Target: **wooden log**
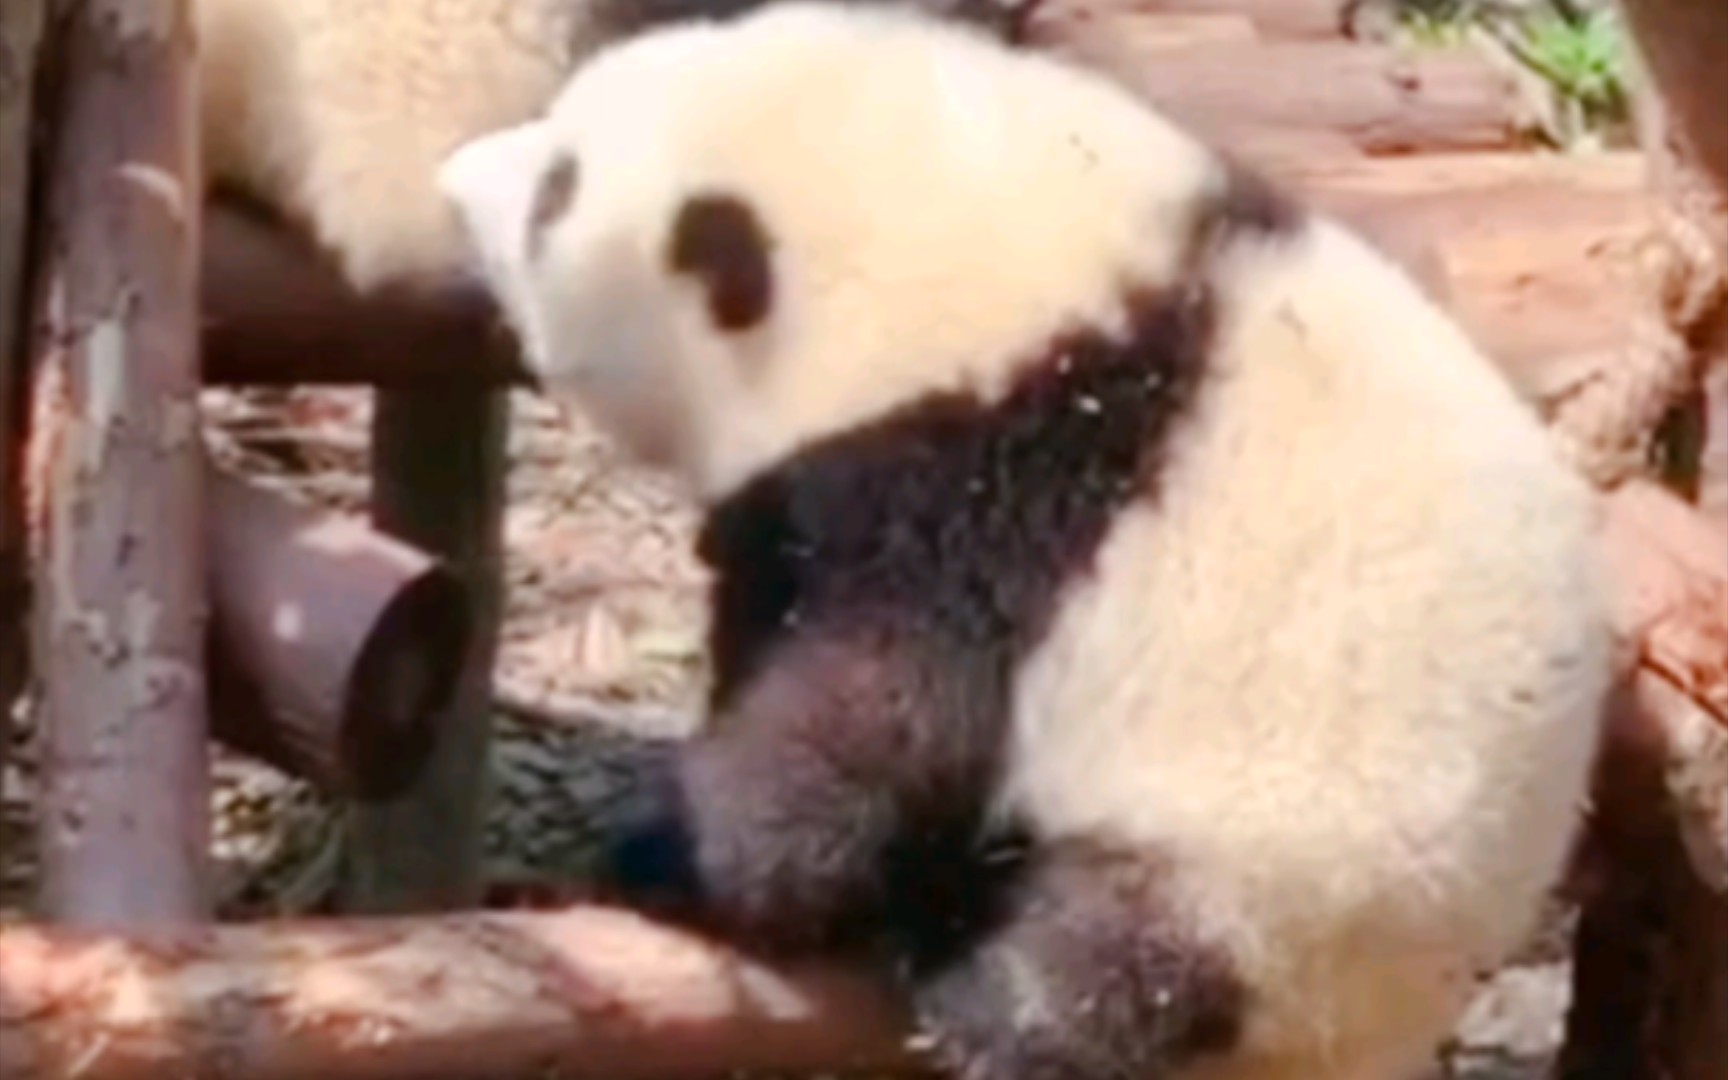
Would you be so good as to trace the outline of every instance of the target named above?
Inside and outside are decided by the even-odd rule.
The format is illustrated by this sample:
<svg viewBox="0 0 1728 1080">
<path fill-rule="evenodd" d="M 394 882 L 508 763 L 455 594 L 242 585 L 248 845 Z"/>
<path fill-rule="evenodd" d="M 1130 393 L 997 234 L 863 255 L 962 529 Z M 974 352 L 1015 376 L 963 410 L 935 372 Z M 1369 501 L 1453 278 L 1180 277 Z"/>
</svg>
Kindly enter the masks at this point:
<svg viewBox="0 0 1728 1080">
<path fill-rule="evenodd" d="M 1617 154 L 1572 158 L 1518 154 L 1459 154 L 1356 161 L 1333 158 L 1289 162 L 1274 172 L 1321 207 L 1383 242 L 1389 235 L 1407 236 L 1406 245 L 1431 245 L 1439 275 L 1447 281 L 1453 310 L 1528 396 L 1547 404 L 1558 400 L 1617 360 L 1627 347 L 1641 297 L 1638 255 L 1651 210 L 1637 154 Z"/>
<path fill-rule="evenodd" d="M 48 720 L 41 772 L 42 905 L 51 917 L 78 924 L 195 919 L 206 916 L 209 789 L 203 653 L 206 614 L 202 471 L 197 393 L 197 263 L 200 211 L 193 38 L 185 0 L 97 0 L 69 7 L 52 41 L 58 78 L 52 109 L 55 150 L 47 182 L 49 222 L 40 282 L 45 324 L 38 367 L 37 487 L 48 507 L 35 566 L 37 648 Z"/>
<path fill-rule="evenodd" d="M 280 921 L 115 939 L 23 925 L 0 926 L 0 1074 L 11 1080 L 127 1080 L 220 1075 L 226 1080 L 524 1080 L 555 1075 L 566 1080 L 701 1077 L 757 1070 L 809 1072 L 905 1066 L 904 1018 L 896 1001 L 873 985 L 835 972 L 773 969 L 622 911 L 585 907 L 552 914 L 465 914 L 416 920 Z"/>
<path fill-rule="evenodd" d="M 435 745 L 467 644 L 469 619 L 465 593 L 445 566 L 357 520 L 298 506 L 282 496 L 212 468 L 209 481 L 212 626 L 208 647 L 213 734 L 232 747 L 254 755 L 333 794 L 371 800 L 399 793 L 418 775 Z"/>
<path fill-rule="evenodd" d="M 1038 17 L 1057 22 L 1104 23 L 1114 19 L 1171 16 L 1220 17 L 1245 20 L 1256 29 L 1258 36 L 1275 40 L 1337 40 L 1344 35 L 1343 0 L 1044 0 Z"/>
<path fill-rule="evenodd" d="M 516 354 L 498 344 L 505 335 L 490 297 L 478 282 L 454 280 L 441 289 L 382 287 L 362 296 L 299 234 L 246 207 L 219 198 L 207 205 L 202 278 L 204 376 L 211 383 L 270 385 L 314 383 L 436 387 L 446 383 L 451 393 L 473 384 L 483 363 L 510 364 Z M 484 374 L 488 380 L 517 378 L 515 369 Z"/>
<path fill-rule="evenodd" d="M 1518 103 L 1511 79 L 1480 56 L 1463 50 L 1402 53 L 1393 48 L 1341 42 L 1278 42 L 1210 44 L 1172 50 L 1138 42 L 1132 20 L 1122 18 L 1079 29 L 1052 45 L 1052 51 L 1108 74 L 1145 99 L 1209 137 L 1229 142 L 1235 134 L 1260 129 L 1339 132 L 1368 154 L 1504 149 L 1515 143 Z"/>
<path fill-rule="evenodd" d="M 473 626 L 445 715 L 438 718 L 442 737 L 416 781 L 395 797 L 358 806 L 351 817 L 341 893 L 344 910 L 391 914 L 476 906 L 483 893 L 481 866 L 486 767 L 491 748 L 492 676 L 503 602 L 502 536 L 509 407 L 508 392 L 496 390 L 457 395 L 435 389 L 412 388 L 380 393 L 373 416 L 373 515 L 378 527 L 448 561 L 466 592 Z"/>
</svg>

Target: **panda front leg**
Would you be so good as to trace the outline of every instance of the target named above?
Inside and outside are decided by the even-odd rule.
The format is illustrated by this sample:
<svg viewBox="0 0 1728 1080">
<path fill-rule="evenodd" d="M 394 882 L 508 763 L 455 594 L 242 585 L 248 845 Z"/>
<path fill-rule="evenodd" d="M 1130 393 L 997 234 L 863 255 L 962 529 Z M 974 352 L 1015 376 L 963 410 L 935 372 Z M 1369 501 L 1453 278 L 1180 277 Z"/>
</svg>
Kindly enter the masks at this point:
<svg viewBox="0 0 1728 1080">
<path fill-rule="evenodd" d="M 625 904 L 762 949 L 808 951 L 855 945 L 895 929 L 909 895 L 941 907 L 957 881 L 973 892 L 964 843 L 972 834 L 996 740 L 965 716 L 965 705 L 946 701 L 914 641 L 903 646 L 853 628 L 833 635 L 812 627 L 784 645 L 735 697 L 711 731 L 650 761 L 642 772 L 634 805 L 606 829 L 601 887 Z"/>
<path fill-rule="evenodd" d="M 955 962 L 925 978 L 914 990 L 919 1019 L 941 1065 L 967 1080 L 1161 1080 L 1195 1059 L 1228 1052 L 1238 1041 L 1248 998 L 1225 953 L 1198 938 L 1168 900 L 1168 871 L 1141 856 L 1081 841 L 1062 841 L 1037 851 L 998 928 Z"/>
</svg>

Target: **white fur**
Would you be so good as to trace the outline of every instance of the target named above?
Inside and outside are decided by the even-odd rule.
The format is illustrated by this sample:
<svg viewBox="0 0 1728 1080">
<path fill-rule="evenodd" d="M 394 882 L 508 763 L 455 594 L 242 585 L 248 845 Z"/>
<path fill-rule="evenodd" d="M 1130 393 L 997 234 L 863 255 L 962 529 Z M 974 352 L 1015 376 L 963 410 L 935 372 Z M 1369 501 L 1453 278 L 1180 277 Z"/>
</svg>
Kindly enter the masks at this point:
<svg viewBox="0 0 1728 1080">
<path fill-rule="evenodd" d="M 1490 964 L 1518 939 L 1562 860 L 1584 792 L 1608 670 L 1609 640 L 1588 489 L 1559 463 L 1538 423 L 1462 333 L 1380 254 L 1320 218 L 1293 237 L 1234 251 L 1221 269 L 1224 319 L 1196 414 L 1180 429 L 1160 501 L 1126 511 L 1017 686 L 1012 782 L 1000 797 L 1055 836 L 1097 832 L 1176 854 L 1186 909 L 1254 982 L 1256 1002 L 1240 1054 L 1181 1074 L 1181 1080 L 1394 1080 L 1420 1064 L 1452 1022 L 1473 970 Z M 717 29 L 660 32 L 602 53 L 571 82 L 545 118 L 462 149 L 440 175 L 551 388 L 578 396 L 636 446 L 661 450 L 713 498 L 809 439 L 857 423 L 928 387 L 968 383 L 993 392 L 1023 354 L 1068 320 L 1117 321 L 1122 287 L 1172 282 L 1183 225 L 1220 171 L 1209 152 L 1097 78 L 900 14 L 790 5 Z M 775 308 L 763 325 L 740 337 L 714 334 L 694 285 L 667 274 L 663 247 L 681 201 L 706 187 L 748 198 L 774 238 Z M 556 147 L 580 161 L 581 190 L 536 264 L 522 257 L 523 162 Z"/>
<path fill-rule="evenodd" d="M 466 138 L 531 117 L 552 97 L 584 49 L 604 38 L 604 28 L 590 25 L 586 0 L 193 0 L 202 67 L 202 122 L 207 176 L 239 189 L 285 215 L 332 252 L 348 279 L 359 288 L 448 272 L 464 263 L 461 234 L 432 180 L 438 163 Z"/>
<path fill-rule="evenodd" d="M 1077 316 L 1107 323 L 1119 318 L 1115 286 L 1126 278 L 1169 280 L 1195 192 L 1215 177 L 1212 159 L 1184 135 L 1146 115 L 1130 98 L 1045 60 L 1011 60 L 978 34 L 891 9 L 844 12 L 787 4 L 736 29 L 691 26 L 650 35 L 597 53 L 542 117 L 507 136 L 475 140 L 448 161 L 441 181 L 464 216 L 495 282 L 529 334 L 524 349 L 552 393 L 576 394 L 638 448 L 667 438 L 635 418 L 676 416 L 681 437 L 671 451 L 707 493 L 716 494 L 805 440 L 879 413 L 925 385 L 998 384 L 1016 350 Z M 776 244 L 774 316 L 760 331 L 717 339 L 694 283 L 667 275 L 663 248 L 681 199 L 707 186 L 739 192 L 763 210 Z M 582 172 L 575 209 L 555 227 L 539 264 L 527 266 L 520 240 L 526 205 L 494 190 L 517 186 L 524 145 L 571 147 Z M 836 62 L 848 79 L 827 78 Z"/>
<path fill-rule="evenodd" d="M 1061 834 L 1100 829 L 1176 852 L 1193 916 L 1227 942 L 1263 993 L 1248 1039 L 1264 1056 L 1196 1073 L 1193 1080 L 1373 1080 L 1411 1076 L 1452 1022 L 1473 974 L 1514 946 L 1558 871 L 1581 806 L 1608 669 L 1609 642 L 1589 491 L 1558 463 L 1543 433 L 1488 363 L 1378 255 L 1333 225 L 1319 222 L 1293 251 L 1244 255 L 1231 284 L 1240 290 L 1197 421 L 1181 439 L 1159 505 L 1133 508 L 1105 545 L 1093 583 L 1076 596 L 1020 683 L 1015 803 Z"/>
</svg>

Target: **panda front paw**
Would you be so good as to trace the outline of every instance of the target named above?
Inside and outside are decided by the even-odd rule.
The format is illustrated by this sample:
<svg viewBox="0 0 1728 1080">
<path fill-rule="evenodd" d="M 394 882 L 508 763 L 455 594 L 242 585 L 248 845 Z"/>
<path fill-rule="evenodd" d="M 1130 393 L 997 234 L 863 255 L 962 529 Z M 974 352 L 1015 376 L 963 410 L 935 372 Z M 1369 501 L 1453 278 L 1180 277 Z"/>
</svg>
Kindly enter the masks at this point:
<svg viewBox="0 0 1728 1080">
<path fill-rule="evenodd" d="M 685 921 L 694 917 L 702 905 L 703 892 L 697 864 L 696 839 L 680 777 L 678 752 L 675 746 L 648 747 L 629 767 L 628 793 L 601 821 L 594 881 L 604 899 L 658 917 Z"/>
</svg>

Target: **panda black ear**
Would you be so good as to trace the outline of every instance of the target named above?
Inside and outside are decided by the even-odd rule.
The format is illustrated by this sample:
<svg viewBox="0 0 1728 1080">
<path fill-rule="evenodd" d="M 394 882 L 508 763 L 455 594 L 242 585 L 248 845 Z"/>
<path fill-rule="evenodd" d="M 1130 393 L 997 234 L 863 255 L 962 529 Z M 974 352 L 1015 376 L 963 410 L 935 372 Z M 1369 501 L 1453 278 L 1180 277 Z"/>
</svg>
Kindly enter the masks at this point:
<svg viewBox="0 0 1728 1080">
<path fill-rule="evenodd" d="M 772 306 L 771 240 L 749 203 L 727 194 L 702 194 L 689 198 L 680 209 L 672 231 L 667 259 L 673 272 L 695 275 L 706 290 L 709 312 L 716 326 L 728 332 L 743 332 L 764 321 Z"/>
</svg>

